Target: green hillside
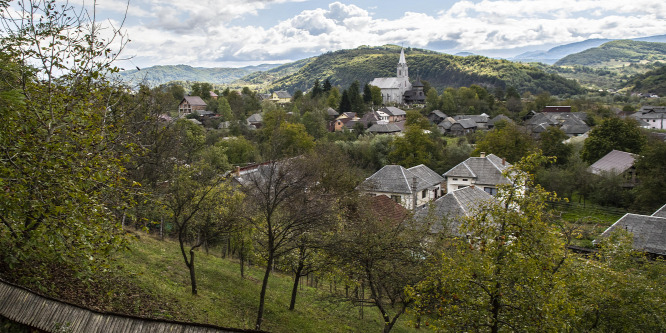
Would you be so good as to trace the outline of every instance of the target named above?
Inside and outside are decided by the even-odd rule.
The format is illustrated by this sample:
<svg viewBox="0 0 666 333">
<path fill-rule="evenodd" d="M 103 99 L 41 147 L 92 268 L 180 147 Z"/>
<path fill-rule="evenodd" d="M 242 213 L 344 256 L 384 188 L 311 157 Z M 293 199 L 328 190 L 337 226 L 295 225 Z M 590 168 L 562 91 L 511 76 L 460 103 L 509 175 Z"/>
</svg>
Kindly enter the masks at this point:
<svg viewBox="0 0 666 333">
<path fill-rule="evenodd" d="M 652 70 L 644 74 L 636 76 L 629 81 L 625 86 L 629 87 L 633 87 L 631 91 L 642 92 L 647 92 L 656 94 L 660 96 L 666 95 L 666 66 L 662 66 L 662 67 Z"/>
<path fill-rule="evenodd" d="M 557 66 L 571 66 L 578 65 L 598 67 L 621 67 L 629 64 L 640 63 L 650 63 L 658 61 L 666 61 L 666 43 L 646 42 L 627 40 L 618 40 L 606 43 L 598 47 L 593 48 L 577 53 L 566 56 L 554 64 Z"/>
<path fill-rule="evenodd" d="M 524 64 L 478 56 L 461 57 L 420 49 L 408 48 L 404 51 L 412 80 L 418 77 L 429 82 L 440 91 L 447 87 L 458 87 L 476 84 L 488 87 L 503 87 L 514 86 L 520 91 L 529 91 L 535 93 L 542 91 L 547 91 L 554 95 L 582 93 L 582 89 L 577 83 L 554 74 L 549 74 L 540 69 Z M 400 51 L 400 46 L 388 45 L 380 47 L 363 47 L 326 53 L 311 61 L 297 72 L 274 82 L 271 88 L 275 90 L 286 90 L 291 91 L 299 90 L 307 91 L 316 79 L 322 80 L 329 79 L 333 85 L 346 87 L 357 79 L 362 85 L 377 77 L 394 77 Z"/>
<path fill-rule="evenodd" d="M 156 86 L 173 81 L 186 81 L 207 82 L 213 84 L 228 84 L 245 76 L 254 72 L 270 70 L 278 65 L 268 64 L 266 65 L 250 66 L 239 68 L 210 68 L 194 67 L 186 65 L 153 66 L 139 70 L 133 70 L 121 71 L 118 75 L 123 81 L 127 81 L 135 84 L 142 83 L 152 86 Z"/>
<path fill-rule="evenodd" d="M 308 58 L 289 63 L 264 71 L 258 71 L 245 76 L 232 83 L 241 86 L 250 85 L 267 85 L 281 78 L 295 73 L 303 67 L 317 58 Z"/>
</svg>

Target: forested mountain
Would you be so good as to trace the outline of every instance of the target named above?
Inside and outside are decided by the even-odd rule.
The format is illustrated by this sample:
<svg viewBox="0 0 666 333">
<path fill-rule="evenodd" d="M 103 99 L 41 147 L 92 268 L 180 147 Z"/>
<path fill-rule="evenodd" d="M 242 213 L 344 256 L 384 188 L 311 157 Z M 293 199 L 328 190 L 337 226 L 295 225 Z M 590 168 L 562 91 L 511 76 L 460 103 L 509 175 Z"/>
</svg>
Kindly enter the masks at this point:
<svg viewBox="0 0 666 333">
<path fill-rule="evenodd" d="M 255 72 L 245 76 L 234 82 L 235 84 L 242 85 L 256 85 L 269 84 L 281 78 L 292 74 L 296 72 L 306 65 L 313 61 L 316 57 L 312 57 L 285 64 L 268 70 Z"/>
<path fill-rule="evenodd" d="M 475 84 L 491 88 L 496 87 L 504 88 L 512 86 L 521 91 L 529 91 L 535 93 L 546 91 L 554 95 L 582 93 L 583 89 L 575 82 L 554 74 L 549 74 L 540 69 L 524 64 L 478 56 L 460 57 L 422 49 L 406 48 L 405 53 L 411 80 L 418 78 L 427 81 L 440 91 L 447 87 L 460 87 Z M 316 79 L 322 80 L 329 79 L 332 84 L 345 87 L 357 79 L 362 85 L 377 77 L 394 77 L 395 73 L 401 47 L 392 45 L 377 47 L 363 47 L 326 53 L 311 61 L 297 72 L 274 82 L 271 88 L 275 90 L 286 90 L 291 91 L 300 90 L 307 91 Z"/>
<path fill-rule="evenodd" d="M 656 94 L 660 96 L 666 96 L 666 66 L 662 66 L 662 67 L 652 70 L 642 75 L 638 75 L 630 80 L 630 81 L 625 85 L 629 87 L 633 86 L 632 90 L 639 92 L 647 92 Z"/>
<path fill-rule="evenodd" d="M 616 67 L 636 63 L 649 63 L 659 61 L 666 61 L 666 43 L 647 42 L 627 40 L 618 40 L 606 43 L 598 47 L 590 49 L 574 54 L 569 55 L 559 60 L 555 65 L 560 66 L 569 66 L 580 65 L 598 67 Z"/>
<path fill-rule="evenodd" d="M 207 82 L 213 84 L 227 84 L 255 72 L 270 70 L 280 65 L 274 64 L 265 64 L 256 66 L 249 66 L 238 68 L 212 68 L 194 67 L 186 65 L 177 65 L 155 66 L 140 69 L 123 71 L 119 72 L 118 76 L 124 80 L 135 84 L 142 83 L 152 86 L 156 86 L 173 81 L 188 81 Z"/>
</svg>

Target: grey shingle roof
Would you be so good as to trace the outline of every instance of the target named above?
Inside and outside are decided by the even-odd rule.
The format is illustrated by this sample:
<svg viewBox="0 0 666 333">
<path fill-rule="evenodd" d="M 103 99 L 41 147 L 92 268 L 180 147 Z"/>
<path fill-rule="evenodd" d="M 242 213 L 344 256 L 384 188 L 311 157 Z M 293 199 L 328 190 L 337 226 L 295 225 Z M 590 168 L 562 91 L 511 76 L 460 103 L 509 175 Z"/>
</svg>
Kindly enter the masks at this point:
<svg viewBox="0 0 666 333">
<path fill-rule="evenodd" d="M 620 174 L 626 171 L 634 165 L 635 159 L 635 155 L 630 153 L 617 150 L 613 150 L 607 154 L 603 157 L 590 166 L 588 169 L 591 173 L 598 174 L 605 172 L 609 172 L 617 174 Z"/>
<path fill-rule="evenodd" d="M 204 100 L 200 98 L 202 97 L 196 96 L 184 96 L 184 100 L 185 100 L 192 106 L 205 106 L 207 105 Z"/>
<path fill-rule="evenodd" d="M 586 123 L 578 118 L 571 118 L 564 120 L 561 127 L 562 131 L 569 135 L 579 135 L 587 132 L 591 129 Z"/>
<path fill-rule="evenodd" d="M 398 78 L 394 77 L 389 77 L 385 78 L 374 78 L 369 84 L 373 86 L 376 86 L 382 89 L 395 89 L 399 88 L 402 81 L 399 81 Z"/>
<path fill-rule="evenodd" d="M 247 118 L 247 121 L 251 123 L 259 123 L 263 121 L 263 119 L 260 113 L 256 113 Z"/>
<path fill-rule="evenodd" d="M 380 124 L 375 123 L 371 127 L 367 129 L 368 132 L 379 133 L 392 133 L 401 132 L 401 130 L 399 126 L 394 123 Z"/>
<path fill-rule="evenodd" d="M 633 248 L 637 250 L 655 254 L 666 255 L 666 218 L 654 216 L 650 216 L 634 214 L 629 213 L 624 216 L 602 233 L 599 238 L 603 238 L 608 237 L 614 230 L 623 229 L 633 234 Z M 594 244 L 598 243 L 601 239 L 595 239 Z"/>
<path fill-rule="evenodd" d="M 337 116 L 340 114 L 337 111 L 330 107 L 326 110 L 327 114 L 327 115 L 332 116 Z"/>
<path fill-rule="evenodd" d="M 391 116 L 395 116 L 406 115 L 406 112 L 398 108 L 394 107 L 385 107 L 378 110 L 388 114 Z"/>
<path fill-rule="evenodd" d="M 277 91 L 273 92 L 277 95 L 277 97 L 282 99 L 287 98 L 291 98 L 292 96 L 286 91 Z"/>
<path fill-rule="evenodd" d="M 415 213 L 415 219 L 425 222 L 426 218 L 433 218 L 437 220 L 443 219 L 450 229 L 453 234 L 459 235 L 459 229 L 464 217 L 473 216 L 486 204 L 495 199 L 490 195 L 480 188 L 476 186 L 470 186 L 450 192 L 434 201 L 432 204 L 423 206 L 417 209 Z M 431 232 L 439 232 L 443 230 L 444 224 L 435 222 L 431 228 Z"/>
<path fill-rule="evenodd" d="M 444 181 L 444 178 L 431 169 L 421 163 L 420 165 L 409 168 L 408 170 L 431 185 L 435 185 L 440 184 Z"/>
<path fill-rule="evenodd" d="M 413 182 L 413 178 L 416 177 L 416 192 L 430 187 L 433 185 L 427 180 L 422 178 L 417 174 L 399 165 L 386 165 L 381 169 L 361 183 L 358 188 L 359 190 L 372 192 L 395 193 L 409 194 L 413 193 L 411 187 Z"/>
<path fill-rule="evenodd" d="M 512 165 L 504 161 L 500 158 L 493 154 L 491 154 L 484 157 L 471 157 L 457 165 L 442 175 L 445 177 L 463 177 L 476 178 L 475 183 L 481 185 L 485 184 L 489 185 L 506 184 L 510 183 L 508 179 L 502 175 L 502 172 Z"/>
<path fill-rule="evenodd" d="M 476 122 L 472 119 L 467 118 L 465 119 L 461 119 L 457 120 L 457 123 L 463 127 L 464 129 L 475 128 L 477 127 L 477 122 Z"/>
<path fill-rule="evenodd" d="M 489 120 L 487 124 L 490 126 L 495 125 L 497 122 L 502 121 L 506 121 L 511 123 L 515 122 L 512 119 L 502 114 L 499 115 Z"/>
<path fill-rule="evenodd" d="M 663 206 L 653 214 L 651 215 L 654 216 L 659 217 L 666 218 L 666 204 Z"/>
</svg>

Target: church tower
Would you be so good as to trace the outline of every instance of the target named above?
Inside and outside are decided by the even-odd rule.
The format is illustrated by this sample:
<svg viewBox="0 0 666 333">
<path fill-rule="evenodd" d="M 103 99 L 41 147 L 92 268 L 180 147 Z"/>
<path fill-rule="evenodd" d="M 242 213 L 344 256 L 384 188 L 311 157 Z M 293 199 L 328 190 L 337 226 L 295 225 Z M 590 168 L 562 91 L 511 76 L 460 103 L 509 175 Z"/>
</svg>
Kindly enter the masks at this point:
<svg viewBox="0 0 666 333">
<path fill-rule="evenodd" d="M 406 78 L 408 82 L 409 77 L 408 72 L 408 67 L 406 63 L 404 52 L 404 49 L 401 49 L 401 52 L 399 60 L 397 67 L 397 77 L 400 78 Z"/>
</svg>

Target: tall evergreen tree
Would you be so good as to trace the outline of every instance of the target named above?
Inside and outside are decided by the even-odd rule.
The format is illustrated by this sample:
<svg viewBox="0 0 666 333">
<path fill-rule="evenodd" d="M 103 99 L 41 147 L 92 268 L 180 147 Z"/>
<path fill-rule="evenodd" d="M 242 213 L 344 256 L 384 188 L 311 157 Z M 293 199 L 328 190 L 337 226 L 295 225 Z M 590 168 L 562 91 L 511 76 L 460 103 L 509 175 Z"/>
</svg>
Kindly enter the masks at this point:
<svg viewBox="0 0 666 333">
<path fill-rule="evenodd" d="M 323 91 L 324 93 L 328 93 L 332 88 L 332 86 L 329 79 L 327 78 L 324 82 L 323 87 Z"/>
<path fill-rule="evenodd" d="M 322 95 L 323 91 L 323 90 L 320 85 L 320 83 L 318 79 L 316 79 L 313 86 L 312 91 L 312 97 L 315 98 L 316 98 Z"/>
<path fill-rule="evenodd" d="M 363 99 L 364 103 L 369 104 L 373 102 L 372 95 L 371 87 L 367 82 L 364 87 L 363 95 Z"/>
<path fill-rule="evenodd" d="M 342 95 L 339 107 L 339 112 L 342 113 L 348 112 L 352 112 L 352 104 L 349 95 L 348 90 L 344 90 L 342 94 Z"/>
</svg>

